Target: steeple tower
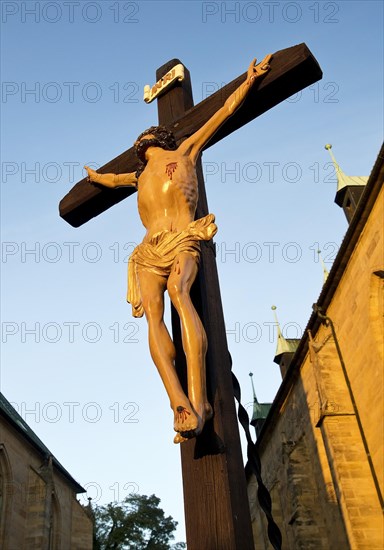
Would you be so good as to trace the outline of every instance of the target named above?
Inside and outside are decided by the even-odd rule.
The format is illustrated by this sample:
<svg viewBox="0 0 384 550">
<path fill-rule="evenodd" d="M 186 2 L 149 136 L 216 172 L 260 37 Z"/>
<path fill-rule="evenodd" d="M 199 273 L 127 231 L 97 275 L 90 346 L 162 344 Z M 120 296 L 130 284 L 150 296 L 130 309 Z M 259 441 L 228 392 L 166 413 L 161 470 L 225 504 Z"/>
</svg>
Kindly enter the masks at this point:
<svg viewBox="0 0 384 550">
<path fill-rule="evenodd" d="M 344 210 L 348 223 L 350 223 L 369 177 L 361 176 L 347 176 L 340 168 L 331 150 L 332 146 L 331 144 L 326 144 L 325 147 L 329 152 L 335 167 L 338 184 L 337 185 L 337 190 L 335 198 L 335 203 L 339 205 Z"/>
<path fill-rule="evenodd" d="M 253 382 L 253 374 L 251 371 L 249 375 L 251 379 L 253 394 L 253 413 L 252 418 L 250 423 L 255 429 L 256 435 L 256 439 L 259 435 L 262 427 L 268 414 L 271 407 L 271 403 L 259 403 L 257 399 Z"/>
<path fill-rule="evenodd" d="M 274 312 L 275 320 L 277 324 L 277 344 L 274 362 L 279 365 L 282 377 L 284 378 L 294 354 L 298 346 L 300 339 L 288 339 L 284 338 L 280 328 L 276 313 L 276 306 L 272 306 L 271 308 Z"/>
</svg>

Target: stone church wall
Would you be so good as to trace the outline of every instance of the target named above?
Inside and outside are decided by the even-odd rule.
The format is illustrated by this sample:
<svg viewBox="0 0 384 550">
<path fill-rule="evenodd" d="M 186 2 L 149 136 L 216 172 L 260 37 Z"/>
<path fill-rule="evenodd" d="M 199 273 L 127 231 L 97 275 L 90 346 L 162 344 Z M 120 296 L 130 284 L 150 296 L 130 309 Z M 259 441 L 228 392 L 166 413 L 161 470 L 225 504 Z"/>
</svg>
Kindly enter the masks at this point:
<svg viewBox="0 0 384 550">
<path fill-rule="evenodd" d="M 272 497 L 274 517 L 282 532 L 284 549 L 328 549 L 380 550 L 384 547 L 383 532 L 383 519 L 379 497 L 383 492 L 383 478 L 384 388 L 383 384 L 384 358 L 383 349 L 384 333 L 383 323 L 384 243 L 383 238 L 384 216 L 384 195 L 382 187 L 352 252 L 345 260 L 325 314 L 333 321 L 336 337 L 329 326 L 320 325 L 314 334 L 307 334 L 306 353 L 300 364 L 292 364 L 282 385 L 285 389 L 284 398 L 269 416 L 257 444 L 261 458 L 263 477 Z M 248 486 L 256 549 L 270 548 L 266 532 L 266 522 L 256 500 L 256 481 L 251 478 Z"/>
<path fill-rule="evenodd" d="M 16 430 L 0 415 L 0 424 L 1 441 L 0 448 L 0 483 L 1 487 L 0 508 L 0 547 L 4 550 L 63 550 L 91 550 L 93 526 L 91 519 L 77 500 L 74 488 L 65 476 L 46 458 L 40 453 Z"/>
</svg>

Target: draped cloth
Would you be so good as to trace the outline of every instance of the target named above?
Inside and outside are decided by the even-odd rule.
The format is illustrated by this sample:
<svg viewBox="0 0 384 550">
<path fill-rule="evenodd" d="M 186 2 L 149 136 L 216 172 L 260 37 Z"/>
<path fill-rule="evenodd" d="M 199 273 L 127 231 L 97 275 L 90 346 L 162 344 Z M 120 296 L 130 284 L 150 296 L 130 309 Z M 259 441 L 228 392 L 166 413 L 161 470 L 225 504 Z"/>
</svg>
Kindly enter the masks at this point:
<svg viewBox="0 0 384 550">
<path fill-rule="evenodd" d="M 132 315 L 135 317 L 142 317 L 144 313 L 141 296 L 138 274 L 140 270 L 146 270 L 158 275 L 166 277 L 170 275 L 172 266 L 177 256 L 182 253 L 187 253 L 193 256 L 198 263 L 200 255 L 200 245 L 199 241 L 203 240 L 208 241 L 216 234 L 217 228 L 214 214 L 208 214 L 208 215 L 190 223 L 185 230 L 180 232 L 165 230 L 157 233 L 147 242 L 143 242 L 136 247 L 130 257 L 128 265 L 128 290 L 127 301 L 132 305 Z"/>
</svg>

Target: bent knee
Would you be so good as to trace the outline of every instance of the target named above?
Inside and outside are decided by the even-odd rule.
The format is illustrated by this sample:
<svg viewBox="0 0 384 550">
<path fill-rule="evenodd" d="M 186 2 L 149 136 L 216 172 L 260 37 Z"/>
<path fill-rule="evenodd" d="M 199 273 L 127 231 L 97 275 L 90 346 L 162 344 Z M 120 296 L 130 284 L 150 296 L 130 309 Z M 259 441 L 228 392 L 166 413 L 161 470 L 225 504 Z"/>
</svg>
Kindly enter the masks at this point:
<svg viewBox="0 0 384 550">
<path fill-rule="evenodd" d="M 163 316 L 164 308 L 164 304 L 162 295 L 161 297 L 156 296 L 154 297 L 142 297 L 142 305 L 145 313 L 147 317 L 160 318 Z"/>
<path fill-rule="evenodd" d="M 180 280 L 177 281 L 169 281 L 167 287 L 168 293 L 170 298 L 173 303 L 183 301 L 186 299 L 189 299 L 189 286 Z"/>
</svg>

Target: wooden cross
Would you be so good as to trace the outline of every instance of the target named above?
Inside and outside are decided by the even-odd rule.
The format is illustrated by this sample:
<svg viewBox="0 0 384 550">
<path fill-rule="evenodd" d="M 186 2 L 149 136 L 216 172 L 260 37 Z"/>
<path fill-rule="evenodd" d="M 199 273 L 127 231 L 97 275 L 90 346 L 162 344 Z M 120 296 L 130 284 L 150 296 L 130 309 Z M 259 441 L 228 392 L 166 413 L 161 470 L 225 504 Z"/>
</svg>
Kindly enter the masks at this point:
<svg viewBox="0 0 384 550">
<path fill-rule="evenodd" d="M 199 275 L 192 289 L 191 294 L 206 331 L 208 340 L 207 367 L 208 396 L 214 410 L 214 419 L 207 423 L 201 435 L 181 444 L 181 450 L 187 543 L 189 550 L 250 550 L 254 548 L 243 463 L 232 387 L 230 357 L 228 352 L 224 320 L 213 244 L 202 241 Z M 231 118 L 227 120 L 206 146 L 208 147 L 287 98 L 320 79 L 322 75 L 320 67 L 304 43 L 275 53 L 270 63 L 271 69 L 266 76 L 253 86 L 244 102 Z M 198 130 L 224 103 L 229 96 L 247 77 L 243 74 L 194 107 L 189 71 L 185 68 L 185 79 L 176 84 L 158 99 L 159 124 L 166 125 L 174 134 L 178 144 Z M 60 215 L 76 228 L 136 191 L 131 187 L 115 189 L 99 188 L 82 179 L 60 202 Z M 131 148 L 100 168 L 101 173 L 127 173 L 136 171 L 137 157 Z M 180 323 L 176 313 L 172 311 L 173 338 L 177 352 L 176 365 L 180 379 L 186 390 L 185 361 L 181 343 Z M 208 214 L 208 209 L 200 159 L 197 166 L 199 185 L 199 200 L 196 213 L 196 220 Z M 172 60 L 157 70 L 156 81 L 160 80 L 179 60 Z"/>
</svg>

